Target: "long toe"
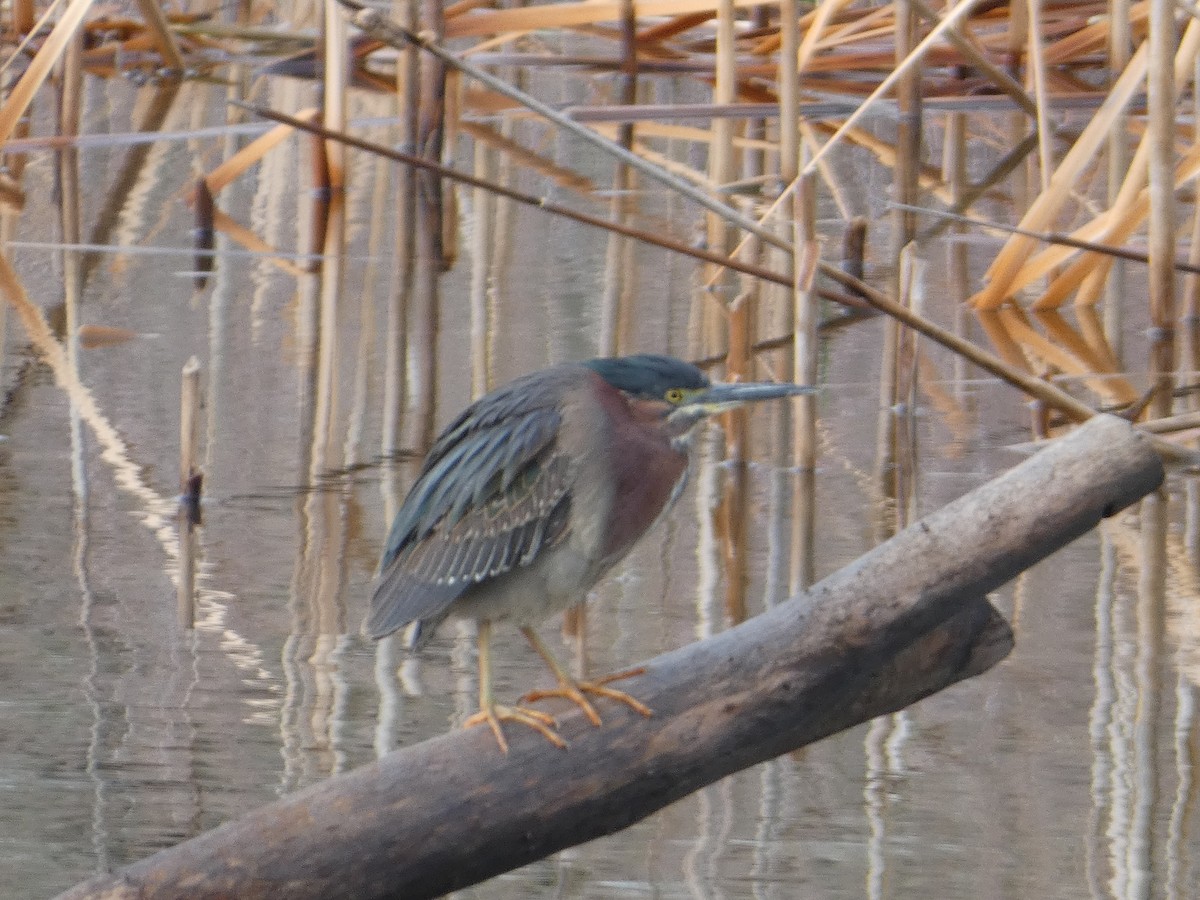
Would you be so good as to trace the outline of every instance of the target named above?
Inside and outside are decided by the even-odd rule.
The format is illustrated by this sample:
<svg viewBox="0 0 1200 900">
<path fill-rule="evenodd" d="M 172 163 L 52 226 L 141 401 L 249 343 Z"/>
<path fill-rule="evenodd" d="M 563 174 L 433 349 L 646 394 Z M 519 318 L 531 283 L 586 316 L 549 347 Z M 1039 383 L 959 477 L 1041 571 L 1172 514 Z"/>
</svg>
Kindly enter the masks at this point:
<svg viewBox="0 0 1200 900">
<path fill-rule="evenodd" d="M 646 671 L 645 667 L 640 666 L 635 668 L 607 675 L 588 683 L 584 689 L 599 696 L 604 696 L 624 703 L 645 717 L 651 717 L 653 714 L 651 709 L 626 692 L 605 687 L 613 682 L 643 675 Z"/>
<path fill-rule="evenodd" d="M 562 682 L 559 687 L 552 689 L 531 691 L 522 697 L 523 702 L 532 702 L 553 697 L 560 697 L 578 705 L 592 724 L 597 727 L 601 724 L 601 720 L 593 705 L 584 695 L 587 683 L 573 682 Z"/>
<path fill-rule="evenodd" d="M 500 723 L 505 721 L 519 723 L 536 731 L 558 748 L 566 749 L 566 742 L 552 730 L 557 724 L 553 716 L 540 711 L 518 706 L 513 707 L 492 704 L 484 706 L 463 723 L 464 728 L 487 723 L 491 729 L 502 752 L 508 753 L 509 747 Z"/>
<path fill-rule="evenodd" d="M 594 681 L 569 681 L 561 682 L 558 688 L 530 692 L 521 699 L 527 703 L 551 697 L 559 697 L 569 700 L 579 706 L 592 724 L 596 726 L 601 725 L 601 720 L 593 705 L 584 694 L 611 699 L 626 704 L 640 714 L 647 717 L 652 716 L 652 710 L 629 694 L 606 686 L 613 681 L 635 676 L 643 673 L 645 669 L 636 669 L 607 676 Z"/>
<path fill-rule="evenodd" d="M 610 677 L 596 682 L 586 682 L 579 685 L 580 689 L 596 696 L 605 697 L 625 704 L 645 717 L 651 717 L 653 714 L 651 709 L 626 692 L 606 687 L 604 683 L 614 679 Z"/>
</svg>

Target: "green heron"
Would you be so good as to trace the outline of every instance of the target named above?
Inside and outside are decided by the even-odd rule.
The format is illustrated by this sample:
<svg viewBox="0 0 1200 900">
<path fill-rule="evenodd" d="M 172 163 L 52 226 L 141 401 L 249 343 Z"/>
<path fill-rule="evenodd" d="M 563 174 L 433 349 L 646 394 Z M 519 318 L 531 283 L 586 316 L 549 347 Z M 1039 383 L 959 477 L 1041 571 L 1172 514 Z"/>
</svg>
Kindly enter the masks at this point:
<svg viewBox="0 0 1200 900">
<path fill-rule="evenodd" d="M 525 702 L 558 695 L 576 703 L 595 726 L 601 721 L 587 695 L 621 701 L 646 716 L 652 711 L 629 695 L 605 685 L 632 672 L 593 681 L 574 679 L 533 629 L 536 624 L 578 602 L 627 553 L 680 493 L 688 466 L 689 433 L 702 418 L 755 401 L 809 393 L 812 389 L 785 383 L 712 383 L 697 367 L 664 355 L 640 355 L 563 364 L 521 377 L 474 402 L 436 440 L 390 528 L 364 631 L 378 639 L 412 623 L 411 646 L 418 649 L 447 616 L 477 621 L 480 710 L 466 721 L 466 726 L 488 722 L 502 750 L 508 752 L 501 721 L 525 724 L 563 748 L 554 717 L 529 707 L 497 705 L 493 697 L 490 657 L 492 623 L 512 621 L 553 672 L 559 687 L 525 695 Z"/>
</svg>

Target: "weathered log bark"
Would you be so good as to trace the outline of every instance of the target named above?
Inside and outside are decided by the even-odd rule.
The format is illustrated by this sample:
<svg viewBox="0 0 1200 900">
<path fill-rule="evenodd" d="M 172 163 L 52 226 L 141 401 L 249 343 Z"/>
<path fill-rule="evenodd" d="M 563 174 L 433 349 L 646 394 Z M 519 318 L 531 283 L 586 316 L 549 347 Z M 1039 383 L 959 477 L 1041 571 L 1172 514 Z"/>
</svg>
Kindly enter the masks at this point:
<svg viewBox="0 0 1200 900">
<path fill-rule="evenodd" d="M 1009 626 L 985 600 L 986 593 L 1160 485 L 1163 468 L 1147 440 L 1120 419 L 1100 416 L 1005 474 L 922 520 L 802 595 L 726 632 L 649 661 L 644 675 L 621 684 L 656 711 L 648 720 L 616 704 L 603 704 L 604 727 L 593 729 L 576 710 L 561 715 L 561 731 L 571 745 L 563 752 L 526 729 L 510 728 L 511 754 L 503 756 L 486 728 L 455 732 L 388 755 L 376 763 L 317 785 L 124 869 L 75 887 L 63 897 L 413 898 L 434 896 L 482 880 L 577 843 L 619 830 L 714 780 L 910 703 L 997 663 L 1012 647 Z"/>
</svg>

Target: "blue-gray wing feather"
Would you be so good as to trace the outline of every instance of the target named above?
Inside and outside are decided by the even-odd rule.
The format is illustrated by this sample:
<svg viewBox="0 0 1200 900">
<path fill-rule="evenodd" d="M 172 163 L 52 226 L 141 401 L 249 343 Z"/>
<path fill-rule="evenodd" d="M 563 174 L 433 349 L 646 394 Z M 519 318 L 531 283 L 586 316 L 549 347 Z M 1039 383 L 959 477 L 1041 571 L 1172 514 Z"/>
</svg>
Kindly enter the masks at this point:
<svg viewBox="0 0 1200 900">
<path fill-rule="evenodd" d="M 364 630 L 373 637 L 382 637 L 415 620 L 435 624 L 444 618 L 453 601 L 472 585 L 532 562 L 542 550 L 559 542 L 567 531 L 574 467 L 558 449 L 556 438 L 562 421 L 557 402 L 562 383 L 540 375 L 519 380 L 477 402 L 450 424 L 435 443 L 390 529 Z"/>
</svg>

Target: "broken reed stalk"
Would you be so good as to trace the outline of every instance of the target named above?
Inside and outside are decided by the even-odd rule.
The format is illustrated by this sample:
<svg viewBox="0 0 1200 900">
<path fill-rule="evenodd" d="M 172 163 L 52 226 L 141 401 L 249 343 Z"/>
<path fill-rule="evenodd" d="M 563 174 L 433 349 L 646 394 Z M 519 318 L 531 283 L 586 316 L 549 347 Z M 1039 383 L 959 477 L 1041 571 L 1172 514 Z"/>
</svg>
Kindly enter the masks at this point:
<svg viewBox="0 0 1200 900">
<path fill-rule="evenodd" d="M 194 628 L 196 553 L 195 527 L 199 521 L 200 497 L 202 486 L 202 473 L 199 466 L 199 418 L 201 402 L 200 385 L 201 366 L 197 357 L 192 356 L 181 371 L 180 433 L 180 494 L 178 524 L 178 541 L 179 545 L 177 595 L 177 617 L 180 628 L 189 629 Z"/>
<path fill-rule="evenodd" d="M 425 263 L 425 255 L 432 259 L 438 272 L 446 272 L 453 263 L 455 234 L 448 242 L 446 227 L 455 214 L 448 206 L 442 180 L 430 177 L 427 172 L 417 172 L 416 258 L 419 278 L 431 274 Z M 419 79 L 416 140 L 415 149 L 419 154 L 436 162 L 442 162 L 446 138 L 447 119 L 447 67 L 444 60 L 428 53 L 419 55 L 418 72 Z M 445 38 L 445 11 L 442 0 L 416 0 L 415 7 L 422 35 L 439 44 Z M 439 314 L 437 306 L 429 303 L 427 310 L 430 321 L 436 322 Z M 436 297 L 436 285 L 431 283 L 427 298 Z M 336 14 L 333 3 L 328 3 L 330 14 Z"/>
<path fill-rule="evenodd" d="M 817 175 L 809 174 L 799 178 L 793 195 L 792 214 L 796 252 L 791 263 L 795 279 L 792 300 L 793 330 L 793 382 L 815 386 L 818 380 L 820 344 L 818 338 L 820 307 L 819 299 L 814 289 L 821 249 L 816 224 Z M 816 467 L 818 448 L 817 418 L 819 398 L 807 394 L 792 406 L 791 462 L 797 471 L 792 500 L 792 541 L 789 582 L 793 592 L 809 588 L 816 579 L 815 555 L 817 510 L 816 503 Z"/>
<path fill-rule="evenodd" d="M 387 334 L 399 335 L 408 333 L 409 305 L 415 274 L 417 168 L 404 165 L 397 174 L 393 194 L 396 207 L 395 248 L 395 268 L 387 296 Z M 380 450 L 386 455 L 393 455 L 403 447 L 404 398 L 408 390 L 407 348 L 403 340 L 390 340 L 386 342 L 383 381 L 383 406 Z M 413 45 L 397 51 L 396 90 L 401 112 L 397 138 L 399 146 L 412 150 L 416 144 L 419 97 L 419 51 Z M 388 466 L 385 476 L 385 502 L 389 516 L 394 515 L 394 506 L 399 502 L 395 485 L 398 469 Z M 397 13 L 407 26 L 416 27 L 415 2 L 398 3 Z"/>
<path fill-rule="evenodd" d="M 199 415 L 201 403 L 200 386 L 201 365 L 197 357 L 192 355 L 181 371 L 180 440 L 180 493 L 183 500 L 194 505 L 198 503 L 201 489 L 201 474 L 199 464 Z"/>
<path fill-rule="evenodd" d="M 606 242 L 604 272 L 600 304 L 598 351 L 601 356 L 617 356 L 628 343 L 632 323 L 630 275 L 634 269 L 635 242 L 611 231 Z M 621 50 L 623 63 L 617 83 L 615 102 L 624 108 L 637 104 L 639 79 L 636 8 L 633 0 L 623 0 L 621 20 Z M 634 173 L 627 165 L 618 162 L 612 174 L 612 193 L 608 203 L 610 220 L 628 224 L 633 218 L 633 194 L 636 184 Z M 633 122 L 625 122 L 618 126 L 617 142 L 627 150 L 632 148 L 635 134 Z M 576 608 L 568 612 L 568 617 L 583 611 Z M 573 632 L 580 638 L 581 653 L 583 630 Z"/>
<path fill-rule="evenodd" d="M 1184 279 L 1180 318 L 1182 322 L 1188 323 L 1189 334 L 1194 335 L 1200 318 L 1200 280 L 1195 273 L 1191 273 Z M 1192 225 L 1190 239 L 1188 243 L 1188 262 L 1200 272 L 1200 204 L 1193 204 L 1191 218 Z M 1200 121 L 1200 91 L 1192 90 L 1192 121 Z M 1194 84 L 1200 85 L 1200 54 L 1192 60 L 1192 76 Z M 1193 346 L 1193 357 L 1197 348 Z"/>
<path fill-rule="evenodd" d="M 469 320 L 472 399 L 482 397 L 490 389 L 489 374 L 491 367 L 488 350 L 488 336 L 492 329 L 488 313 L 488 299 L 492 261 L 491 253 L 493 221 L 491 192 L 480 186 L 472 189 L 473 225 L 471 236 L 469 295 Z M 491 149 L 484 143 L 478 141 L 474 143 L 473 164 L 476 177 L 487 181 Z"/>
<path fill-rule="evenodd" d="M 897 114 L 893 190 L 895 198 L 900 204 L 915 204 L 919 196 L 921 167 L 922 108 L 921 85 L 923 68 L 920 57 L 914 55 L 918 24 L 918 18 L 910 0 L 897 0 L 894 4 L 896 20 L 896 68 L 902 72 L 896 83 L 896 96 Z M 893 262 L 898 261 L 902 249 L 908 245 L 915 234 L 914 216 L 897 207 L 892 214 L 893 225 L 890 255 Z M 892 293 L 900 297 L 898 286 Z"/>
<path fill-rule="evenodd" d="M 344 131 L 347 123 L 346 107 L 350 68 L 348 48 L 349 36 L 346 20 L 332 4 L 326 4 L 321 18 L 322 38 L 320 49 L 323 89 L 320 96 L 322 124 L 331 131 Z M 346 174 L 346 146 L 338 142 L 326 141 L 322 149 L 325 161 L 325 174 L 329 182 L 321 187 L 337 191 L 344 190 Z"/>
<path fill-rule="evenodd" d="M 897 118 L 893 184 L 891 189 L 894 197 L 900 204 L 916 204 L 920 189 L 922 116 L 921 103 L 921 59 L 914 55 L 918 24 L 911 0 L 897 0 L 894 4 L 896 69 L 901 72 L 896 81 Z M 878 418 L 876 457 L 877 475 L 876 483 L 886 498 L 896 500 L 899 470 L 896 464 L 897 416 L 893 413 L 901 399 L 902 381 L 900 369 L 904 331 L 899 321 L 891 318 L 886 325 L 880 362 Z M 915 216 L 897 207 L 892 207 L 889 255 L 894 271 L 891 294 L 907 309 L 904 258 L 915 233 Z M 882 513 L 888 504 L 878 504 L 877 512 Z"/>
<path fill-rule="evenodd" d="M 732 273 L 723 268 L 709 274 L 705 290 L 714 290 L 721 303 L 701 304 L 702 332 L 705 352 L 719 349 L 729 340 L 728 348 L 733 347 L 734 335 L 738 330 L 738 307 L 734 295 L 736 289 Z M 712 102 L 718 106 L 732 103 L 736 99 L 735 11 L 731 0 L 717 0 L 715 30 L 715 74 L 712 91 Z M 714 191 L 720 191 L 735 180 L 734 122 L 726 118 L 711 119 L 707 165 L 708 181 Z M 707 246 L 729 257 L 735 241 L 728 218 L 710 209 L 706 224 Z M 736 423 L 744 422 L 744 418 L 730 416 L 726 424 L 733 424 L 734 444 L 738 444 Z M 739 363 L 735 355 L 727 361 L 736 367 Z M 725 314 L 725 322 L 720 321 L 718 309 Z M 742 246 L 749 250 L 749 241 L 743 241 Z M 730 376 L 740 374 L 734 369 Z"/>
</svg>

